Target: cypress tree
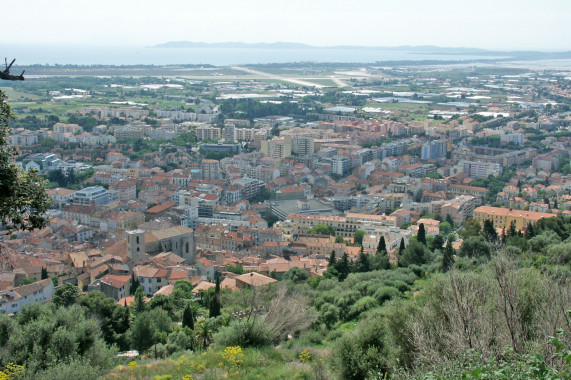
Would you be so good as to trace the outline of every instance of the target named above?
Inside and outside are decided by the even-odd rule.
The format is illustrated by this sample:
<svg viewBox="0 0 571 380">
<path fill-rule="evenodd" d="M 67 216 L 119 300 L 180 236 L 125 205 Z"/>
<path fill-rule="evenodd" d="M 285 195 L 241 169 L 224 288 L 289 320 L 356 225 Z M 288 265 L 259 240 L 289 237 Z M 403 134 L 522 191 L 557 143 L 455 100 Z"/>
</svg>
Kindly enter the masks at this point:
<svg viewBox="0 0 571 380">
<path fill-rule="evenodd" d="M 132 272 L 131 280 L 130 281 L 129 294 L 131 295 L 135 295 L 136 292 L 139 287 L 141 287 L 140 281 L 135 276 L 134 272 Z"/>
<path fill-rule="evenodd" d="M 337 269 L 339 274 L 338 278 L 340 282 L 344 281 L 347 277 L 350 271 L 348 257 L 347 253 L 344 253 L 341 259 L 341 260 L 338 261 L 336 265 L 336 269 Z"/>
<path fill-rule="evenodd" d="M 426 235 L 425 228 L 423 223 L 422 222 L 419 226 L 418 232 L 417 235 L 417 241 L 419 241 L 421 243 L 426 246 Z"/>
<path fill-rule="evenodd" d="M 405 249 L 406 247 L 405 248 L 404 238 L 401 238 L 401 240 L 399 248 L 399 255 L 401 255 Z"/>
<path fill-rule="evenodd" d="M 333 250 L 330 255 L 328 266 L 328 268 L 330 268 L 335 267 L 336 261 L 336 255 L 335 250 Z"/>
<path fill-rule="evenodd" d="M 136 290 L 135 293 L 134 297 L 135 301 L 135 310 L 137 314 L 141 313 L 146 310 L 145 309 L 146 307 L 145 303 L 144 298 L 143 288 L 139 286 Z"/>
<path fill-rule="evenodd" d="M 454 259 L 453 257 L 454 253 L 454 250 L 452 246 L 452 242 L 449 238 L 446 244 L 446 246 L 444 250 L 442 261 L 442 266 L 441 268 L 443 272 L 448 272 L 454 263 Z"/>
<path fill-rule="evenodd" d="M 47 279 L 48 277 L 48 273 L 46 267 L 42 267 L 41 270 L 41 277 L 42 281 L 43 279 Z"/>
<path fill-rule="evenodd" d="M 209 310 L 209 317 L 211 318 L 219 316 L 221 314 L 220 295 L 220 281 L 218 277 L 217 276 L 215 290 L 213 299 L 211 300 Z"/>
<path fill-rule="evenodd" d="M 386 246 L 386 242 L 384 236 L 381 236 L 377 249 L 377 254 L 378 254 L 384 251 L 387 251 Z"/>
<path fill-rule="evenodd" d="M 358 259 L 356 268 L 358 272 L 369 272 L 371 269 L 371 267 L 369 259 L 369 255 L 364 253 L 364 249 L 361 245 L 361 250 Z"/>
<path fill-rule="evenodd" d="M 190 328 L 192 330 L 194 330 L 194 318 L 193 313 L 191 307 L 187 304 L 184 310 L 182 320 L 182 326 Z"/>
<path fill-rule="evenodd" d="M 492 243 L 495 243 L 498 239 L 498 235 L 495 228 L 492 220 L 488 219 L 487 218 L 484 222 L 483 227 L 483 233 L 486 240 Z"/>
<path fill-rule="evenodd" d="M 526 228 L 525 233 L 525 237 L 528 239 L 532 238 L 535 236 L 535 232 L 532 224 L 529 222 Z"/>
<path fill-rule="evenodd" d="M 454 227 L 454 221 L 450 215 L 451 214 L 447 214 L 446 219 L 446 221 L 451 225 L 449 226 Z"/>
</svg>

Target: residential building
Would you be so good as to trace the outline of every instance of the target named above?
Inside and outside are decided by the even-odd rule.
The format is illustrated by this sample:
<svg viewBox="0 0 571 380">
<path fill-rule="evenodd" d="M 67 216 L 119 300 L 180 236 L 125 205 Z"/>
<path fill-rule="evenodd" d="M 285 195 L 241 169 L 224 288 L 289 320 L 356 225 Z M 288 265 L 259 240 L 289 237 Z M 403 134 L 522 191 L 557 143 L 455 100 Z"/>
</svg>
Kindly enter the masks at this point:
<svg viewBox="0 0 571 380">
<path fill-rule="evenodd" d="M 100 291 L 104 293 L 108 297 L 113 298 L 117 301 L 129 295 L 129 291 L 131 276 L 125 275 L 107 274 L 97 281 L 99 281 Z"/>
<path fill-rule="evenodd" d="M 490 175 L 495 176 L 500 176 L 502 173 L 502 168 L 500 164 L 496 163 L 489 162 L 473 161 L 465 160 L 461 162 L 461 164 L 464 172 L 468 177 L 473 178 L 486 178 Z"/>
<path fill-rule="evenodd" d="M 342 176 L 346 176 L 344 175 L 348 174 L 351 169 L 351 161 L 348 157 L 339 155 L 338 155 L 331 157 L 332 172 L 336 174 Z"/>
<path fill-rule="evenodd" d="M 158 291 L 163 286 L 167 285 L 168 271 L 167 269 L 163 269 L 157 268 L 150 266 L 136 266 L 133 270 L 133 272 L 140 282 L 143 289 L 144 293 L 148 295 L 152 295 Z"/>
<path fill-rule="evenodd" d="M 8 289 L 0 293 L 0 313 L 7 314 L 14 314 L 19 312 L 24 306 L 36 303 L 44 303 L 50 301 L 53 297 L 55 290 L 53 282 L 51 279 L 44 279 L 30 284 Z"/>
<path fill-rule="evenodd" d="M 510 227 L 513 222 L 517 231 L 525 230 L 525 229 L 529 223 L 534 224 L 543 218 L 547 218 L 556 217 L 556 215 L 547 213 L 518 210 L 497 207 L 485 206 L 480 206 L 473 211 L 474 218 L 483 224 L 485 220 L 492 220 L 495 228 L 500 228 L 505 229 Z"/>
<path fill-rule="evenodd" d="M 207 180 L 220 180 L 220 163 L 218 160 L 208 159 L 203 159 L 201 163 L 201 167 L 202 179 Z"/>
<path fill-rule="evenodd" d="M 104 205 L 114 201 L 118 200 L 118 193 L 114 191 L 109 191 L 102 186 L 94 186 L 85 188 L 74 193 L 73 202 L 74 204 L 83 205 Z"/>
</svg>

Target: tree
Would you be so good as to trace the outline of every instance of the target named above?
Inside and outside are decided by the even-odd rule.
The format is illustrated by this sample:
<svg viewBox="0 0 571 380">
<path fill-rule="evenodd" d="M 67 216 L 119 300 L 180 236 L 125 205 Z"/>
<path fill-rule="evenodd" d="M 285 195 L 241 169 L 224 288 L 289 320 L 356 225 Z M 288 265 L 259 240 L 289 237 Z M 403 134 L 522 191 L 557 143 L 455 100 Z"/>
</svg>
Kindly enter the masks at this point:
<svg viewBox="0 0 571 380">
<path fill-rule="evenodd" d="M 330 255 L 328 266 L 328 268 L 334 267 L 336 263 L 336 255 L 335 250 L 332 250 L 331 254 Z"/>
<path fill-rule="evenodd" d="M 32 230 L 45 227 L 50 219 L 45 214 L 51 201 L 45 190 L 45 182 L 35 170 L 25 171 L 14 164 L 14 159 L 17 154 L 17 148 L 8 147 L 9 120 L 13 118 L 4 93 L 0 90 L 0 222 L 9 230 Z"/>
<path fill-rule="evenodd" d="M 442 263 L 441 270 L 444 272 L 448 272 L 454 263 L 454 259 L 453 257 L 455 252 L 450 239 L 448 239 L 443 253 Z"/>
<path fill-rule="evenodd" d="M 525 230 L 525 237 L 528 239 L 530 239 L 534 237 L 535 236 L 535 232 L 532 224 L 529 222 Z"/>
<path fill-rule="evenodd" d="M 135 293 L 134 298 L 135 313 L 139 314 L 145 311 L 146 307 L 144 296 L 143 288 L 140 286 L 136 289 Z"/>
<path fill-rule="evenodd" d="M 444 221 L 446 222 L 439 223 L 441 224 L 439 225 L 441 233 L 445 234 L 443 235 L 448 235 L 451 231 L 452 230 L 452 226 L 448 222 Z"/>
<path fill-rule="evenodd" d="M 469 237 L 473 236 L 477 236 L 481 234 L 481 227 L 480 223 L 476 220 L 472 218 L 470 218 L 465 222 L 463 228 L 457 233 L 463 238 L 461 239 L 465 240 Z"/>
<path fill-rule="evenodd" d="M 283 279 L 285 281 L 291 281 L 294 283 L 298 283 L 305 282 L 309 277 L 309 276 L 308 272 L 304 269 L 297 267 L 293 267 L 288 271 L 284 274 Z"/>
<path fill-rule="evenodd" d="M 361 245 L 361 250 L 357 261 L 356 268 L 357 272 L 367 272 L 371 271 L 371 263 L 370 265 L 369 255 L 364 253 L 364 249 Z"/>
<path fill-rule="evenodd" d="M 182 321 L 182 326 L 190 328 L 192 330 L 194 330 L 194 317 L 192 309 L 189 304 L 187 304 L 183 312 Z"/>
<path fill-rule="evenodd" d="M 444 244 L 444 238 L 441 236 L 443 235 L 437 234 L 433 239 L 430 246 L 431 251 L 433 251 L 433 252 L 438 249 L 438 250 L 442 250 L 442 248 Z"/>
<path fill-rule="evenodd" d="M 332 235 L 333 237 L 336 233 L 335 228 L 330 225 L 322 224 L 317 224 L 307 232 L 313 234 Z"/>
<path fill-rule="evenodd" d="M 338 273 L 339 273 L 338 278 L 340 282 L 344 281 L 347 277 L 350 271 L 348 257 L 347 253 L 344 253 L 340 260 L 336 263 L 335 269 L 337 269 Z"/>
<path fill-rule="evenodd" d="M 137 289 L 141 287 L 141 284 L 138 278 L 136 277 L 135 276 L 134 272 L 132 272 L 132 274 L 130 282 L 129 293 L 130 295 L 134 295 L 136 293 Z"/>
<path fill-rule="evenodd" d="M 484 238 L 481 236 L 471 236 L 464 240 L 461 247 L 459 252 L 461 256 L 467 256 L 471 258 L 486 257 L 490 257 L 490 249 Z"/>
<path fill-rule="evenodd" d="M 448 222 L 453 229 L 454 226 L 454 222 L 450 214 L 447 214 L 446 218 L 446 222 Z"/>
<path fill-rule="evenodd" d="M 485 238 L 488 242 L 495 243 L 498 239 L 498 235 L 495 228 L 492 220 L 488 219 L 487 218 L 484 222 L 483 227 L 483 233 Z"/>
<path fill-rule="evenodd" d="M 80 295 L 79 289 L 75 286 L 71 284 L 64 284 L 56 289 L 53 297 L 52 301 L 56 306 L 61 307 L 61 306 L 68 307 L 76 303 Z"/>
<path fill-rule="evenodd" d="M 401 238 L 401 241 L 399 247 L 399 257 L 402 254 L 406 247 L 405 248 L 404 238 Z"/>
<path fill-rule="evenodd" d="M 343 237 L 339 235 L 335 237 L 335 243 L 339 244 L 343 244 L 345 241 Z"/>
<path fill-rule="evenodd" d="M 417 234 L 417 241 L 425 245 L 426 247 L 426 236 L 425 227 L 423 223 L 422 222 L 419 226 L 419 228 Z"/>
<path fill-rule="evenodd" d="M 377 254 L 379 254 L 382 252 L 386 252 L 387 250 L 386 246 L 386 242 L 384 236 L 381 236 L 377 249 Z"/>
<path fill-rule="evenodd" d="M 215 289 L 213 298 L 211 299 L 209 307 L 209 317 L 212 318 L 219 316 L 221 314 L 220 293 L 220 283 L 219 276 L 218 278 L 217 276 Z"/>
<path fill-rule="evenodd" d="M 24 76 L 25 71 L 24 71 L 19 75 L 12 75 L 10 74 L 10 70 L 15 61 L 15 59 L 13 59 L 9 66 L 6 60 L 6 66 L 4 70 L 0 72 L 0 79 L 5 80 L 15 81 L 24 80 Z"/>
<path fill-rule="evenodd" d="M 422 265 L 428 262 L 429 255 L 429 251 L 425 245 L 417 241 L 411 241 L 409 245 L 399 257 L 399 266 L 407 267 L 412 264 L 418 265 Z"/>
<path fill-rule="evenodd" d="M 516 236 L 517 235 L 516 224 L 515 226 L 515 221 L 512 221 L 510 224 L 509 228 L 507 232 L 507 236 L 510 237 Z"/>
<path fill-rule="evenodd" d="M 42 279 L 46 279 L 48 278 L 48 274 L 47 269 L 46 267 L 42 267 L 41 272 L 41 279 L 44 280 Z"/>
<path fill-rule="evenodd" d="M 354 240 L 355 244 L 360 245 L 362 245 L 363 238 L 365 234 L 365 232 L 361 230 L 356 230 L 354 233 Z"/>
</svg>

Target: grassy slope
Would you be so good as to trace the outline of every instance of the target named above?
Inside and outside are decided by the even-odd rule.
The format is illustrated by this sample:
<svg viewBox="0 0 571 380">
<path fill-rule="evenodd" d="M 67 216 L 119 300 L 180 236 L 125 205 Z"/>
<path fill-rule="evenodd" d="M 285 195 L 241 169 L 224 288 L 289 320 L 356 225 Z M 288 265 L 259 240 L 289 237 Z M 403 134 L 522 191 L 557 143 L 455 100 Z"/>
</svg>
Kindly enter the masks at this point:
<svg viewBox="0 0 571 380">
<path fill-rule="evenodd" d="M 315 378 L 322 374 L 326 374 L 324 359 L 318 354 L 310 349 L 311 361 L 303 363 L 299 356 L 303 349 L 267 348 L 247 348 L 243 350 L 243 356 L 236 355 L 236 359 L 242 362 L 237 365 L 235 361 L 223 358 L 224 348 L 210 347 L 206 352 L 188 352 L 180 356 L 175 356 L 162 360 L 146 359 L 138 360 L 136 366 L 132 363 L 118 366 L 102 379 L 186 379 L 217 379 L 222 378 L 255 379 L 265 378 L 278 379 L 308 379 Z"/>
</svg>

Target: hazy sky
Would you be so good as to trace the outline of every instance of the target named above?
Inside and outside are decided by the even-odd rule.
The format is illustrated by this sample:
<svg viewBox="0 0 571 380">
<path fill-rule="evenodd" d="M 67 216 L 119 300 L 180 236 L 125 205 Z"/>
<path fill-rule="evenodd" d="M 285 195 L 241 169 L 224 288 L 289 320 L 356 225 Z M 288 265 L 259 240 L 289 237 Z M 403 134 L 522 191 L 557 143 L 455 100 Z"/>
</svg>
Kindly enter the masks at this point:
<svg viewBox="0 0 571 380">
<path fill-rule="evenodd" d="M 235 41 L 246 42 L 300 42 L 321 46 L 348 44 L 373 46 L 432 45 L 451 47 L 472 47 L 502 49 L 571 50 L 571 0 L 389 0 L 353 0 L 349 1 L 321 0 L 183 0 L 94 0 L 18 0 L 4 5 L 4 12 L 10 7 L 11 13 L 1 17 L 0 43 L 76 43 L 96 45 L 138 45 L 145 46 L 170 41 L 219 42 Z"/>
</svg>

